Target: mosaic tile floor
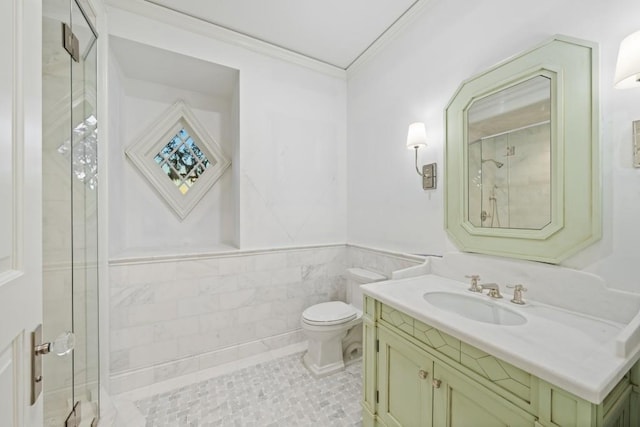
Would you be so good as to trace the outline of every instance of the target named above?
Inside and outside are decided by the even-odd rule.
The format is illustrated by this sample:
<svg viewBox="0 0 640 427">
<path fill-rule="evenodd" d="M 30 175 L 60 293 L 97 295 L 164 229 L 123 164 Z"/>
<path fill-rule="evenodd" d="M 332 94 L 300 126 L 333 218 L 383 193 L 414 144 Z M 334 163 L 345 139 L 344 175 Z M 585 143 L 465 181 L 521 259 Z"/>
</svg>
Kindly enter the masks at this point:
<svg viewBox="0 0 640 427">
<path fill-rule="evenodd" d="M 194 427 L 217 426 L 249 427 L 254 426 L 267 427 L 310 426 L 327 427 L 361 426 L 361 362 L 353 363 L 343 371 L 320 379 L 314 378 L 301 363 L 302 352 L 291 355 L 242 369 L 238 371 L 136 401 L 135 405 L 146 418 L 146 427 Z"/>
</svg>

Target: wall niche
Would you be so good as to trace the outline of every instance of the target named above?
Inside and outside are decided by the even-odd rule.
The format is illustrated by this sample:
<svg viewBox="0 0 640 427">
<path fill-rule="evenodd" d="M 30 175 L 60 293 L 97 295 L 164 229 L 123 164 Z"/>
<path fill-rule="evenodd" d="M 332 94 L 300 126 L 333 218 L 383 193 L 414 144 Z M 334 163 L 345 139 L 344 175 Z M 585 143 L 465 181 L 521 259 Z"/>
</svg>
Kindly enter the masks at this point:
<svg viewBox="0 0 640 427">
<path fill-rule="evenodd" d="M 171 255 L 190 254 L 234 249 L 238 247 L 239 235 L 238 209 L 239 187 L 237 176 L 239 165 L 239 71 L 226 66 L 119 37 L 109 36 L 109 91 L 109 188 L 110 256 L 115 257 Z M 194 131 L 194 121 L 199 132 L 208 136 L 215 142 L 215 160 L 229 159 L 231 165 L 218 172 L 214 183 L 199 194 L 198 201 L 189 200 L 188 209 L 177 209 L 183 196 L 187 199 L 194 195 L 199 179 L 175 181 L 177 168 L 166 171 L 167 191 L 179 191 L 172 199 L 162 192 L 132 159 L 131 150 L 155 128 L 170 127 L 174 124 L 161 121 L 177 104 L 186 106 L 189 130 Z M 157 164 L 158 170 L 171 164 L 169 152 L 165 161 Z M 171 145 L 172 138 L 167 137 L 166 145 Z M 189 142 L 180 149 L 188 150 Z M 162 173 L 157 178 L 162 185 Z M 193 189 L 186 185 L 195 182 Z M 179 137 L 179 129 L 172 137 Z M 209 174 L 213 167 L 203 172 Z"/>
</svg>

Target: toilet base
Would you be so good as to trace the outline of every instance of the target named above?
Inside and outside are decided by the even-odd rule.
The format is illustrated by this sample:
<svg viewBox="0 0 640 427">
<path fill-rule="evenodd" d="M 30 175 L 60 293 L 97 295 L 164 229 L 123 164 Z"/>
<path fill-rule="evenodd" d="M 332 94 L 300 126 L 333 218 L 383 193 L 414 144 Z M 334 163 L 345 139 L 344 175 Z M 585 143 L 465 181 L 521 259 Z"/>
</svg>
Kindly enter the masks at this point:
<svg viewBox="0 0 640 427">
<path fill-rule="evenodd" d="M 361 321 L 357 321 L 355 325 L 346 330 L 330 332 L 326 331 L 321 332 L 317 331 L 311 332 L 307 331 L 308 341 L 308 348 L 302 359 L 304 364 L 315 377 L 322 377 L 345 369 L 345 366 L 358 361 L 362 359 L 362 325 Z"/>
<path fill-rule="evenodd" d="M 344 362 L 341 360 L 331 363 L 322 365 L 322 367 L 313 361 L 308 352 L 306 352 L 302 359 L 304 365 L 314 376 L 318 378 L 322 377 L 344 370 L 345 366 Z"/>
<path fill-rule="evenodd" d="M 362 348 L 363 332 L 363 327 L 361 322 L 360 322 L 348 330 L 347 334 L 342 340 L 343 362 L 347 365 L 353 362 L 359 361 L 362 357 L 363 352 Z"/>
</svg>

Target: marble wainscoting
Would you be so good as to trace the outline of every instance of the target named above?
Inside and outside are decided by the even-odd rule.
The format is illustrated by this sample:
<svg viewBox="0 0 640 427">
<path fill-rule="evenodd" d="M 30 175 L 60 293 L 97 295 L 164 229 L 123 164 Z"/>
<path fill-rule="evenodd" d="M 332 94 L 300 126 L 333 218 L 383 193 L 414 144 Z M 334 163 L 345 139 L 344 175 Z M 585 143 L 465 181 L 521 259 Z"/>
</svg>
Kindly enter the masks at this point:
<svg viewBox="0 0 640 427">
<path fill-rule="evenodd" d="M 391 271 L 422 263 L 423 258 L 362 247 L 341 244 L 256 251 L 238 251 L 222 253 L 111 260 L 110 265 L 110 393 L 115 394 L 267 352 L 304 341 L 299 322 L 302 311 L 310 305 L 331 300 L 344 300 L 346 295 L 346 267 L 361 267 L 389 275 Z"/>
<path fill-rule="evenodd" d="M 373 271 L 384 275 L 390 278 L 392 273 L 397 270 L 401 270 L 422 264 L 427 259 L 423 256 L 395 252 L 363 246 L 355 245 L 347 245 L 346 256 L 346 263 L 347 267 L 358 267 Z"/>
</svg>

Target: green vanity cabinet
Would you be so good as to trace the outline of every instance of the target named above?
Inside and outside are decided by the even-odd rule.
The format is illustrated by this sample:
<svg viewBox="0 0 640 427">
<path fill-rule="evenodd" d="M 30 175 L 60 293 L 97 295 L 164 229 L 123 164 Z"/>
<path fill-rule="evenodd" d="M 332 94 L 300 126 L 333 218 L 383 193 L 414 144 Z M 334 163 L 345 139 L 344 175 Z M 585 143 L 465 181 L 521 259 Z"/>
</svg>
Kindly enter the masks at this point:
<svg viewBox="0 0 640 427">
<path fill-rule="evenodd" d="M 510 364 L 376 300 L 366 296 L 363 325 L 364 339 L 363 426 L 404 427 L 494 427 L 502 426 L 521 427 L 569 427 L 640 427 L 639 397 L 637 385 L 640 381 L 640 368 L 638 364 L 629 372 L 600 404 L 596 405 L 558 388 Z"/>
</svg>

